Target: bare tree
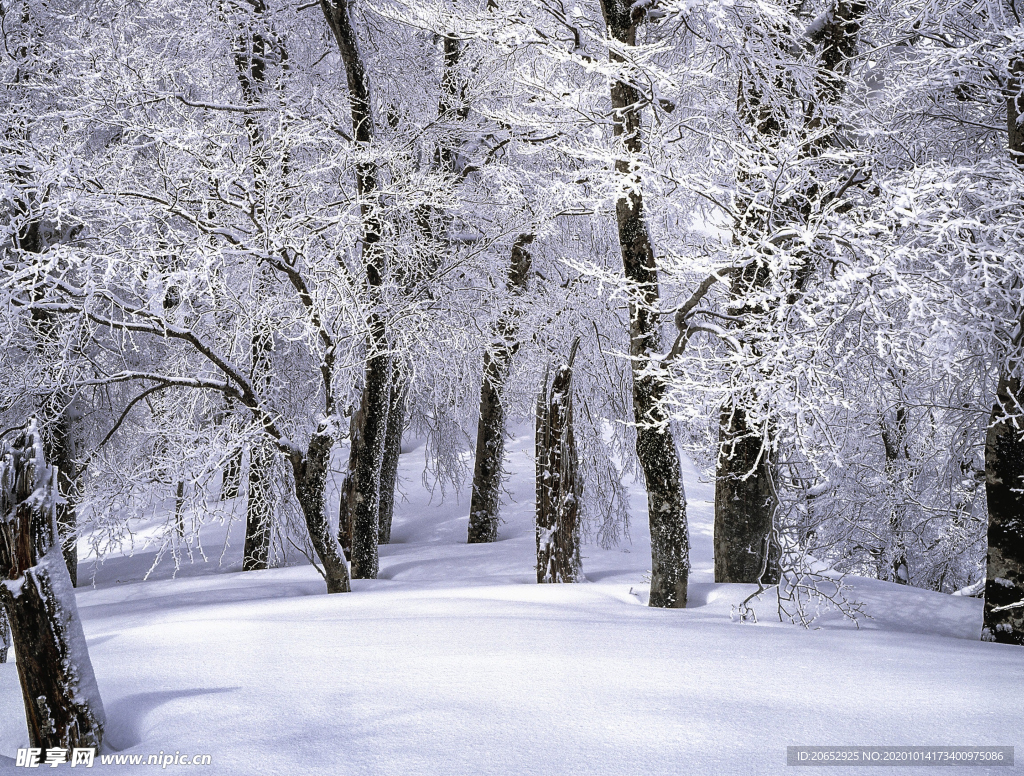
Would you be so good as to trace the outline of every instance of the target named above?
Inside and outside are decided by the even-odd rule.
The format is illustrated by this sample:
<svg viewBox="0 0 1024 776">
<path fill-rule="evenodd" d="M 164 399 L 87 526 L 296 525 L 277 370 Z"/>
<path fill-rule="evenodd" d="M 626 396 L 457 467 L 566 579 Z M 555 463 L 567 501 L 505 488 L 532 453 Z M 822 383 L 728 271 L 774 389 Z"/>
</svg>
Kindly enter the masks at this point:
<svg viewBox="0 0 1024 776">
<path fill-rule="evenodd" d="M 666 376 L 658 355 L 662 347 L 658 313 L 659 292 L 657 263 L 644 210 L 643 189 L 635 166 L 642 151 L 641 117 L 644 98 L 639 89 L 622 74 L 611 80 L 612 122 L 615 136 L 622 144 L 615 166 L 623 193 L 616 201 L 616 222 L 623 265 L 629 286 L 630 348 L 633 370 L 633 412 L 637 429 L 636 450 L 646 483 L 652 548 L 651 607 L 685 608 L 689 570 L 689 541 L 681 466 L 663 400 L 666 388 Z M 602 10 L 612 45 L 610 59 L 626 68 L 626 51 L 636 45 L 637 28 L 644 15 L 643 9 L 622 0 L 602 0 Z"/>
<path fill-rule="evenodd" d="M 518 347 L 518 313 L 513 306 L 515 298 L 522 295 L 526 288 L 533 259 L 528 249 L 534 238 L 532 234 L 521 234 L 513 243 L 507 281 L 507 291 L 510 298 L 509 307 L 504 311 L 495 325 L 493 346 L 485 350 L 471 502 L 468 535 L 468 543 L 492 542 L 496 540 L 499 522 L 500 494 L 505 442 L 505 415 L 502 396 L 511 361 Z"/>
</svg>

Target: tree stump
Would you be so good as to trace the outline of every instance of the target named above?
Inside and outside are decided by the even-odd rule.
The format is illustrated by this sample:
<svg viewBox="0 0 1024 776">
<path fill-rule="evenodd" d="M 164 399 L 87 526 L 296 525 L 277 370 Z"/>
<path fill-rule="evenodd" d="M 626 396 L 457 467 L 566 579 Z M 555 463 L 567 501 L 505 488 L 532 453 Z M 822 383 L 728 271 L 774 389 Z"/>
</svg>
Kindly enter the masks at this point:
<svg viewBox="0 0 1024 776">
<path fill-rule="evenodd" d="M 0 470 L 0 602 L 10 622 L 32 748 L 98 748 L 102 740 L 104 714 L 58 532 L 56 519 L 57 469 L 46 464 L 41 436 L 34 420 L 12 447 L 3 446 Z"/>
<path fill-rule="evenodd" d="M 579 342 L 578 338 L 573 344 L 568 361 L 557 370 L 549 392 L 546 374 L 544 389 L 538 400 L 536 422 L 536 534 L 538 583 L 578 582 L 581 575 L 580 543 L 581 489 L 572 417 L 572 366 Z"/>
</svg>

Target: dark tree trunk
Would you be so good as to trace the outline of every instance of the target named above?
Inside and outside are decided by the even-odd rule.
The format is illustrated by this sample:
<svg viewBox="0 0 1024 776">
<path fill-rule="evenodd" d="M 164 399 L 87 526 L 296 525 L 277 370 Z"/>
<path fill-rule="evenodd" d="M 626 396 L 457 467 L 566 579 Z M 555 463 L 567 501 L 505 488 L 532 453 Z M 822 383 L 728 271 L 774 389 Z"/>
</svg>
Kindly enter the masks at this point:
<svg viewBox="0 0 1024 776">
<path fill-rule="evenodd" d="M 45 463 L 42 440 L 34 425 L 5 452 L 0 471 L 0 603 L 7 612 L 18 658 L 17 665 L 24 698 L 30 745 L 41 748 L 99 747 L 103 737 L 104 715 L 56 525 L 56 472 Z"/>
<path fill-rule="evenodd" d="M 246 510 L 246 532 L 243 549 L 243 570 L 259 570 L 268 568 L 273 517 L 271 491 L 273 455 L 264 442 L 258 441 L 250 445 Z M 270 39 L 263 32 L 270 24 L 264 0 L 247 0 L 253 12 L 251 27 L 242 30 L 235 43 L 235 62 L 240 86 L 246 105 L 259 105 L 267 88 L 267 56 L 275 47 L 282 63 L 287 59 L 282 42 Z M 264 224 L 267 218 L 268 202 L 266 143 L 257 113 L 244 113 L 244 123 L 248 140 L 255 196 L 254 213 L 257 223 Z M 254 388 L 262 393 L 269 389 L 274 341 L 271 321 L 258 316 L 253 320 L 250 347 L 251 357 L 251 377 Z M 258 295 L 268 288 L 271 281 L 268 270 L 260 267 L 256 286 Z"/>
<path fill-rule="evenodd" d="M 409 387 L 408 381 L 398 368 L 396 359 L 392 369 L 391 392 L 384 455 L 381 469 L 379 511 L 379 544 L 390 544 L 398 469 L 404 428 Z"/>
<path fill-rule="evenodd" d="M 362 408 L 361 425 L 353 439 L 349 470 L 351 496 L 349 500 L 352 535 L 352 576 L 358 578 L 375 578 L 378 570 L 380 479 L 390 407 L 390 384 L 391 360 L 388 355 L 389 345 L 384 318 L 378 311 L 368 315 L 369 342 L 367 363 L 361 403 Z M 350 0 L 320 0 L 320 5 L 338 46 L 345 72 L 355 140 L 360 146 L 367 146 L 373 141 L 374 129 L 368 84 L 352 18 Z M 382 232 L 379 213 L 373 201 L 376 191 L 376 165 L 372 162 L 358 162 L 355 170 L 363 229 L 362 256 L 368 292 L 373 304 L 377 302 L 385 271 L 385 259 L 379 244 Z"/>
<path fill-rule="evenodd" d="M 82 453 L 81 424 L 81 412 L 77 400 L 70 400 L 61 392 L 57 392 L 44 405 L 43 412 L 49 432 L 44 435 L 46 457 L 58 471 L 58 487 L 61 498 L 56 507 L 57 523 L 60 534 L 63 552 L 73 587 L 77 585 L 77 569 L 78 563 L 77 542 L 78 536 L 76 507 L 81 481 L 80 457 Z"/>
<path fill-rule="evenodd" d="M 220 496 L 221 500 L 235 498 L 239 495 L 240 491 L 242 474 L 242 465 L 243 451 L 240 446 L 231 451 L 226 459 L 222 476 L 222 486 Z"/>
<path fill-rule="evenodd" d="M 896 408 L 894 424 L 883 420 L 881 433 L 885 454 L 885 472 L 890 513 L 889 520 L 892 539 L 882 555 L 884 567 L 880 571 L 879 578 L 899 584 L 909 584 L 910 578 L 905 539 L 907 507 L 903 495 L 903 484 L 911 475 L 909 463 L 909 450 L 907 442 L 908 421 L 906 405 L 901 399 Z"/>
<path fill-rule="evenodd" d="M 581 483 L 573 428 L 572 389 L 572 368 L 579 340 L 573 343 L 568 361 L 557 369 L 549 394 L 546 376 L 543 391 L 538 399 L 536 422 L 536 539 L 538 583 L 578 582 L 581 576 L 580 541 L 581 513 Z"/>
<path fill-rule="evenodd" d="M 615 161 L 615 171 L 621 175 L 628 194 L 617 199 L 616 214 L 618 234 L 625 275 L 632 287 L 629 303 L 630 323 L 630 353 L 632 357 L 634 419 L 637 425 L 636 451 L 646 484 L 652 546 L 651 607 L 685 608 L 689 567 L 689 542 L 680 461 L 663 403 L 666 386 L 658 355 L 662 349 L 658 314 L 659 288 L 654 252 L 645 218 L 642 191 L 633 163 L 626 157 Z M 635 157 L 641 153 L 641 109 L 646 100 L 632 84 L 616 79 L 611 84 L 612 116 L 615 136 L 622 139 L 624 153 Z M 609 33 L 615 40 L 630 46 L 636 45 L 636 27 L 643 11 L 634 16 L 633 5 L 623 0 L 602 0 L 602 8 Z M 621 63 L 622 58 L 613 53 L 610 60 Z"/>
<path fill-rule="evenodd" d="M 996 399 L 987 431 L 985 453 L 988 514 L 988 544 L 984 615 L 982 639 L 1024 646 L 1024 388 L 1021 381 L 1020 334 L 1009 344 L 1013 351 L 1000 370 Z M 1024 166 L 1024 132 L 1019 121 L 1024 112 L 1024 60 L 1016 60 L 1011 65 L 1012 78 L 1007 86 L 1007 120 L 1009 153 L 1018 164 Z M 1024 325 L 1024 314 L 1018 312 L 1019 321 Z"/>
<path fill-rule="evenodd" d="M 179 537 L 184 537 L 185 533 L 183 519 L 183 515 L 185 488 L 185 484 L 183 480 L 179 480 L 176 485 L 175 502 L 175 509 L 174 511 L 176 531 Z"/>
<path fill-rule="evenodd" d="M 274 452 L 267 445 L 258 443 L 250 446 L 250 464 L 248 478 L 246 531 L 243 550 L 243 571 L 262 570 L 268 568 L 272 529 L 272 510 L 273 500 L 271 490 Z"/>
<path fill-rule="evenodd" d="M 753 415 L 771 416 L 772 408 L 758 404 L 760 399 L 745 390 L 726 402 L 721 409 L 716 477 L 714 538 L 716 582 L 775 584 L 779 580 L 781 556 L 775 521 L 779 503 L 773 485 L 776 429 L 769 420 L 757 426 L 750 421 Z M 859 0 L 840 0 L 828 21 L 819 27 L 809 41 L 819 53 L 814 99 L 804 101 L 804 131 L 813 138 L 800 148 L 804 159 L 817 155 L 833 141 L 823 128 L 836 122 L 826 109 L 839 101 L 845 87 L 842 76 L 856 50 L 865 4 Z M 778 306 L 758 301 L 771 284 L 772 276 L 765 261 L 756 257 L 736 272 L 728 311 L 751 344 L 752 356 L 760 357 L 772 346 L 771 320 Z M 753 192 L 759 185 L 768 190 L 777 183 L 758 174 L 741 174 L 734 233 L 737 240 L 756 247 L 767 235 L 787 224 L 805 222 L 810 215 L 810 204 L 819 189 L 813 181 L 777 212 L 767 212 L 757 206 Z M 781 142 L 783 136 L 798 132 L 801 117 L 793 116 L 787 122 L 776 107 L 766 103 L 758 85 L 741 81 L 738 91 L 738 111 L 765 148 Z M 814 265 L 808 255 L 790 278 L 789 304 L 793 304 L 810 278 Z M 775 82 L 783 94 L 790 88 L 791 73 L 765 71 L 765 83 Z"/>
<path fill-rule="evenodd" d="M 325 494 L 331 448 L 334 442 L 334 437 L 321 427 L 313 434 L 305 456 L 293 450 L 291 457 L 296 496 L 305 517 L 308 532 L 315 551 L 324 566 L 323 571 L 327 585 L 328 593 L 349 592 L 351 588 L 347 564 L 340 546 L 332 531 L 326 512 Z"/>
<path fill-rule="evenodd" d="M 763 439 L 749 428 L 744 410 L 739 406 L 723 408 L 720 424 L 720 445 L 715 488 L 714 556 L 715 581 L 722 583 L 751 583 L 759 581 L 769 586 L 778 582 L 781 551 L 774 528 L 774 520 L 778 502 L 771 486 L 771 457 Z"/>
<path fill-rule="evenodd" d="M 0 601 L 0 663 L 6 663 L 9 649 L 12 643 L 9 623 L 6 612 L 6 606 Z"/>
<path fill-rule="evenodd" d="M 495 328 L 495 344 L 484 352 L 483 374 L 468 533 L 468 543 L 483 543 L 496 541 L 500 519 L 500 495 L 505 443 L 505 415 L 501 398 L 514 354 L 518 348 L 518 315 L 512 304 L 502 313 Z M 513 298 L 522 295 L 526 290 L 532 262 L 528 247 L 534 239 L 532 234 L 522 234 L 513 244 L 507 280 L 507 290 Z"/>
<path fill-rule="evenodd" d="M 390 357 L 380 354 L 370 358 L 367 365 L 360 410 L 352 419 L 360 421 L 359 428 L 353 428 L 348 477 L 348 518 L 351 530 L 352 578 L 376 578 L 379 568 L 378 554 L 381 476 L 384 460 L 391 392 Z"/>
</svg>

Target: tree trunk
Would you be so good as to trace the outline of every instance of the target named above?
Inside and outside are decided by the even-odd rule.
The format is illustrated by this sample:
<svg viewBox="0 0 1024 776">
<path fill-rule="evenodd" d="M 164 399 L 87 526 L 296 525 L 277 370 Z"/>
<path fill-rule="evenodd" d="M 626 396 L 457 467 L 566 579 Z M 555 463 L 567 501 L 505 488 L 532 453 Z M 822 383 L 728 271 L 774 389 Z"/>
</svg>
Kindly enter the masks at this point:
<svg viewBox="0 0 1024 776">
<path fill-rule="evenodd" d="M 468 543 L 483 543 L 496 541 L 500 517 L 500 492 L 503 467 L 505 436 L 505 415 L 501 398 L 514 354 L 517 350 L 518 314 L 511 304 L 502 313 L 495 327 L 495 345 L 484 352 L 483 374 L 468 533 Z M 528 249 L 534 238 L 532 234 L 521 234 L 513 244 L 507 280 L 507 291 L 514 298 L 525 293 L 532 264 L 532 257 Z"/>
<path fill-rule="evenodd" d="M 581 577 L 580 542 L 581 512 L 581 483 L 573 428 L 572 405 L 572 367 L 579 342 L 578 338 L 573 344 L 568 361 L 557 370 L 549 394 L 546 375 L 544 389 L 538 399 L 536 423 L 536 539 L 538 583 L 578 582 Z"/>
<path fill-rule="evenodd" d="M 81 422 L 82 413 L 77 400 L 70 400 L 61 392 L 57 392 L 44 404 L 43 415 L 50 418 L 46 424 L 49 430 L 44 436 L 46 457 L 58 471 L 58 487 L 61 498 L 56 507 L 57 523 L 60 534 L 63 552 L 73 587 L 77 585 L 77 568 L 78 564 L 77 541 L 78 537 L 76 505 L 81 481 L 80 458 L 82 453 Z"/>
<path fill-rule="evenodd" d="M 369 348 L 361 405 L 362 409 L 361 426 L 353 439 L 348 476 L 351 481 L 350 516 L 352 531 L 352 575 L 357 578 L 375 578 L 378 570 L 380 479 L 390 406 L 390 381 L 391 363 L 385 320 L 377 311 L 368 314 Z M 352 19 L 350 0 L 320 0 L 320 6 L 337 43 L 345 71 L 355 141 L 366 150 L 373 140 L 374 130 L 369 89 Z M 373 201 L 376 190 L 376 164 L 370 160 L 356 163 L 356 179 L 362 224 L 362 256 L 371 308 L 376 306 L 385 272 L 385 258 L 379 244 L 382 232 L 379 212 Z"/>
<path fill-rule="evenodd" d="M 409 383 L 399 369 L 393 363 L 390 402 L 383 460 L 381 469 L 379 507 L 379 544 L 390 544 L 399 460 L 407 406 Z"/>
<path fill-rule="evenodd" d="M 776 429 L 770 421 L 760 428 L 751 423 L 751 416 L 772 414 L 772 408 L 756 404 L 761 400 L 745 390 L 723 404 L 720 415 L 719 453 L 717 457 L 714 536 L 716 582 L 775 584 L 779 580 L 781 555 L 775 522 L 779 502 L 773 486 Z M 837 103 L 846 87 L 842 77 L 856 51 L 861 21 L 867 5 L 859 0 L 839 0 L 833 13 L 807 40 L 819 57 L 813 98 L 803 101 L 804 116 L 793 115 L 787 123 L 776 107 L 766 103 L 760 85 L 740 81 L 737 100 L 739 113 L 762 147 L 768 149 L 796 131 L 802 118 L 804 132 L 811 138 L 801 148 L 800 157 L 806 159 L 819 155 L 832 141 L 830 134 L 821 130 L 836 121 L 825 109 Z M 765 179 L 762 172 L 747 174 L 740 172 L 737 214 L 734 226 L 735 239 L 755 248 L 768 235 L 791 223 L 806 222 L 810 215 L 810 203 L 819 188 L 813 181 L 777 211 L 769 212 L 753 205 L 757 198 L 742 185 L 771 189 L 778 181 Z M 778 305 L 759 302 L 773 279 L 765 260 L 756 256 L 735 275 L 728 312 L 747 336 L 755 359 L 772 347 L 770 328 Z M 814 266 L 808 255 L 791 275 L 789 304 L 793 304 L 811 276 Z M 765 84 L 777 79 L 781 93 L 786 95 L 791 74 L 766 71 Z M 769 150 L 764 166 L 773 164 Z M 761 324 L 769 320 L 769 333 Z"/>
<path fill-rule="evenodd" d="M 352 417 L 361 421 L 353 436 L 348 473 L 349 483 L 348 504 L 350 512 L 352 577 L 357 578 L 376 578 L 379 568 L 378 553 L 381 481 L 390 406 L 391 360 L 388 356 L 381 354 L 370 358 L 367 365 L 360 411 Z"/>
<path fill-rule="evenodd" d="M 250 446 L 246 508 L 246 532 L 243 549 L 243 570 L 259 570 L 268 568 L 273 517 L 271 491 L 273 455 L 264 442 L 258 441 Z M 287 59 L 282 43 L 268 38 L 264 33 L 269 21 L 264 0 L 247 0 L 253 12 L 251 27 L 242 30 L 235 42 L 235 61 L 239 84 L 246 104 L 255 106 L 261 103 L 267 84 L 267 56 L 275 47 L 282 63 Z M 257 223 L 264 224 L 267 217 L 268 197 L 266 143 L 257 113 L 247 112 L 243 118 L 248 141 L 253 179 L 254 213 Z M 265 392 L 269 389 L 274 344 L 272 322 L 257 314 L 253 319 L 250 344 L 252 384 L 257 391 Z M 270 271 L 261 266 L 257 272 L 255 306 L 271 284 Z"/>
<path fill-rule="evenodd" d="M 222 476 L 222 486 L 220 494 L 220 500 L 235 498 L 239 495 L 240 491 L 242 474 L 242 465 L 243 451 L 240 446 L 231 451 L 226 459 Z"/>
<path fill-rule="evenodd" d="M 0 603 L 7 611 L 18 659 L 17 664 L 24 699 L 30 746 L 41 748 L 99 747 L 103 736 L 104 714 L 56 524 L 57 472 L 46 464 L 41 437 L 34 423 L 4 454 L 0 469 L 0 581 Z"/>
<path fill-rule="evenodd" d="M 1013 350 L 1001 367 L 996 396 L 986 437 L 985 455 L 988 514 L 988 551 L 982 640 L 1024 645 L 1024 388 L 1021 381 L 1020 334 L 1008 345 Z M 1024 112 L 1024 59 L 1017 59 L 1010 66 L 1012 77 L 1007 85 L 1007 120 L 1009 153 L 1018 164 L 1024 166 L 1024 130 L 1019 122 Z M 1024 313 L 1018 312 L 1019 321 L 1024 325 Z"/>
<path fill-rule="evenodd" d="M 618 234 L 625 275 L 631 286 L 629 301 L 631 363 L 633 374 L 633 410 L 637 431 L 636 450 L 646 484 L 652 547 L 651 607 L 685 608 L 689 567 L 689 541 L 680 461 L 663 403 L 666 386 L 658 355 L 662 349 L 658 314 L 659 288 L 654 252 L 645 218 L 641 185 L 634 163 L 628 158 L 618 158 L 614 168 L 623 180 L 622 188 L 629 193 L 616 200 L 616 215 Z M 632 84 L 616 79 L 611 84 L 612 117 L 615 137 L 622 139 L 624 153 L 636 159 L 641 153 L 641 107 L 646 101 Z M 634 21 L 633 5 L 623 0 L 602 0 L 602 7 L 609 34 L 618 42 L 634 47 L 638 21 Z M 622 58 L 613 52 L 610 57 L 613 62 L 622 62 Z"/>
<path fill-rule="evenodd" d="M 903 495 L 903 484 L 911 475 L 909 463 L 909 451 L 907 443 L 908 422 L 906 405 L 901 399 L 896 407 L 895 422 L 891 425 L 883 418 L 881 435 L 885 452 L 885 472 L 889 505 L 889 523 L 892 536 L 888 546 L 883 553 L 883 567 L 880 571 L 879 578 L 899 584 L 909 584 L 910 578 L 905 539 L 907 507 Z"/>
<path fill-rule="evenodd" d="M 179 537 L 184 537 L 185 533 L 183 519 L 183 515 L 185 488 L 185 484 L 183 480 L 178 480 L 176 487 L 175 500 L 175 507 L 174 514 L 176 531 Z"/>
<path fill-rule="evenodd" d="M 0 601 L 0 663 L 7 663 L 8 652 L 12 642 L 9 623 L 6 612 L 6 606 Z"/>
<path fill-rule="evenodd" d="M 246 531 L 243 550 L 243 571 L 262 570 L 268 568 L 272 529 L 272 510 L 273 500 L 271 491 L 274 451 L 265 444 L 256 443 L 250 447 L 250 464 L 248 478 Z"/>
<path fill-rule="evenodd" d="M 324 566 L 323 571 L 327 585 L 328 593 L 349 592 L 351 588 L 348 569 L 341 547 L 331 529 L 326 513 L 325 494 L 330 455 L 334 440 L 325 427 L 320 427 L 312 436 L 306 454 L 302 456 L 297 450 L 291 454 L 296 496 L 305 517 L 307 528 L 314 549 Z"/>
<path fill-rule="evenodd" d="M 717 465 L 715 489 L 714 554 L 715 581 L 721 583 L 753 583 L 759 580 L 767 586 L 779 582 L 781 550 L 773 527 L 778 502 L 771 485 L 771 457 L 762 437 L 754 434 L 748 426 L 744 408 L 726 405 L 722 411 L 720 423 L 719 456 Z"/>
</svg>

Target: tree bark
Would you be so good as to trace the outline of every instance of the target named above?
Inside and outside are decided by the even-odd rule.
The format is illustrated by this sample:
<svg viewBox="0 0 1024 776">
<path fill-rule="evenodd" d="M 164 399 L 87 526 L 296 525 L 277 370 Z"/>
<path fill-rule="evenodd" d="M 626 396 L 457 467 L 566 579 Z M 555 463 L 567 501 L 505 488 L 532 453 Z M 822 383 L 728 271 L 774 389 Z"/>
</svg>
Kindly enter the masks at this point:
<svg viewBox="0 0 1024 776">
<path fill-rule="evenodd" d="M 24 698 L 30 745 L 41 748 L 99 747 L 103 737 L 104 714 L 56 524 L 57 472 L 46 464 L 41 437 L 34 423 L 3 455 L 0 473 L 0 606 L 6 609 L 18 658 L 17 665 Z"/>
<path fill-rule="evenodd" d="M 1021 336 L 1019 332 L 1009 345 L 1013 351 L 1001 367 L 985 445 L 986 491 L 988 507 L 987 568 L 982 636 L 983 640 L 1024 646 L 1024 387 L 1021 380 Z M 1011 80 L 1007 85 L 1007 121 L 1009 154 L 1018 165 L 1024 166 L 1024 130 L 1019 123 L 1024 111 L 1024 58 L 1010 63 Z M 1018 310 L 1020 328 L 1024 328 L 1024 311 Z"/>
<path fill-rule="evenodd" d="M 747 423 L 745 410 L 740 406 L 726 405 L 721 412 L 719 448 L 715 487 L 714 554 L 715 581 L 721 583 L 750 583 L 759 581 L 770 586 L 778 582 L 781 550 L 774 531 L 774 521 L 778 502 L 771 485 L 772 465 L 770 453 L 760 435 L 755 435 Z"/>
<path fill-rule="evenodd" d="M 43 415 L 48 418 L 48 433 L 44 435 L 46 457 L 58 471 L 58 488 L 61 497 L 56 507 L 57 524 L 61 539 L 62 548 L 72 585 L 77 586 L 78 553 L 77 548 L 78 531 L 77 522 L 77 502 L 82 473 L 79 462 L 82 454 L 81 421 L 82 414 L 77 400 L 69 400 L 60 390 L 44 404 Z"/>
<path fill-rule="evenodd" d="M 226 459 L 222 476 L 222 485 L 220 495 L 220 500 L 235 498 L 239 495 L 241 486 L 242 470 L 242 463 L 243 451 L 240 446 L 231 451 Z"/>
<path fill-rule="evenodd" d="M 352 417 L 361 421 L 358 428 L 354 428 L 349 466 L 349 482 L 348 504 L 350 509 L 352 577 L 357 578 L 376 578 L 379 568 L 378 553 L 381 479 L 390 406 L 390 358 L 382 354 L 371 358 L 367 365 L 360 411 Z"/>
<path fill-rule="evenodd" d="M 0 601 L 0 664 L 7 662 L 9 649 L 12 643 L 9 623 L 6 612 L 6 607 Z"/>
<path fill-rule="evenodd" d="M 393 518 L 398 468 L 407 407 L 409 384 L 395 361 L 392 368 L 391 391 L 385 445 L 380 478 L 379 519 L 379 529 L 378 544 L 390 544 Z"/>
<path fill-rule="evenodd" d="M 720 413 L 719 452 L 717 460 L 714 534 L 716 582 L 775 584 L 780 578 L 781 549 L 777 537 L 778 499 L 773 486 L 776 429 L 769 419 L 760 428 L 750 422 L 753 415 L 771 416 L 772 408 L 759 405 L 750 392 L 742 392 L 724 403 Z M 841 98 L 845 87 L 842 76 L 857 48 L 861 20 L 867 5 L 860 0 L 839 0 L 833 14 L 808 40 L 820 54 L 813 98 L 804 101 L 803 131 L 815 138 L 801 146 L 801 158 L 815 157 L 831 142 L 830 135 L 820 130 L 835 119 L 825 112 Z M 763 296 L 773 278 L 764 259 L 756 257 L 736 272 L 728 312 L 749 337 L 755 358 L 771 347 L 771 337 L 758 327 L 776 312 L 777 305 L 746 301 Z M 814 181 L 778 213 L 756 207 L 754 197 L 740 193 L 734 229 L 737 239 L 756 246 L 762 238 L 787 222 L 804 222 L 810 215 L 810 202 L 819 190 Z M 766 148 L 799 131 L 800 117 L 792 116 L 787 123 L 778 107 L 768 103 L 760 85 L 741 82 L 738 89 L 738 112 Z M 807 258 L 792 272 L 789 304 L 793 304 L 809 280 L 814 264 Z M 791 74 L 768 72 L 765 83 L 778 79 L 781 93 L 795 98 L 787 81 Z M 740 185 L 756 181 L 769 189 L 775 181 L 762 181 L 759 174 L 744 177 L 741 172 Z"/>
<path fill-rule="evenodd" d="M 314 549 L 324 566 L 323 571 L 327 585 L 328 593 L 350 592 L 351 588 L 348 569 L 341 547 L 332 532 L 326 512 L 325 494 L 330 455 L 334 442 L 334 437 L 326 427 L 320 427 L 312 436 L 305 455 L 293 450 L 291 456 L 296 496 L 304 515 L 307 527 Z"/>
<path fill-rule="evenodd" d="M 273 518 L 273 502 L 270 489 L 273 470 L 273 455 L 264 442 L 258 441 L 250 445 L 246 510 L 246 532 L 243 549 L 243 570 L 259 570 L 268 568 Z M 264 0 L 247 0 L 252 10 L 251 25 L 241 30 L 235 42 L 235 61 L 239 84 L 245 104 L 255 106 L 261 103 L 267 85 L 267 56 L 276 47 L 283 63 L 285 56 L 282 43 L 267 37 L 264 31 L 269 22 Z M 258 224 L 265 226 L 268 213 L 268 192 L 266 144 L 257 113 L 249 112 L 242 115 L 249 145 L 254 196 L 254 216 Z M 250 375 L 254 389 L 264 393 L 269 389 L 274 343 L 271 321 L 257 315 L 253 318 L 250 342 Z M 256 283 L 257 297 L 270 289 L 270 272 L 261 266 L 255 270 L 258 274 Z"/>
<path fill-rule="evenodd" d="M 899 584 L 910 584 L 910 572 L 905 542 L 907 507 L 903 497 L 901 485 L 911 476 L 909 461 L 910 456 L 907 442 L 908 428 L 908 408 L 901 399 L 896 406 L 894 423 L 890 424 L 883 418 L 881 435 L 885 452 L 885 474 L 889 499 L 889 521 L 891 536 L 888 547 L 883 551 L 879 578 Z"/>
<path fill-rule="evenodd" d="M 578 338 L 572 345 L 568 361 L 557 370 L 549 393 L 546 374 L 542 392 L 538 399 L 536 421 L 536 539 L 538 583 L 570 583 L 579 581 L 581 576 L 580 541 L 582 485 L 578 469 L 578 460 L 573 428 L 572 369 L 579 342 Z"/>
<path fill-rule="evenodd" d="M 250 465 L 248 477 L 246 531 L 243 549 L 243 571 L 263 570 L 268 568 L 272 532 L 273 518 L 272 477 L 274 452 L 267 444 L 256 443 L 250 446 Z"/>
<path fill-rule="evenodd" d="M 368 315 L 369 345 L 361 405 L 363 409 L 357 434 L 361 441 L 357 447 L 354 434 L 349 466 L 352 539 L 352 575 L 357 578 L 376 578 L 379 565 L 378 551 L 379 525 L 380 478 L 390 406 L 390 383 L 391 361 L 385 322 L 381 313 L 375 310 Z M 355 141 L 366 150 L 373 141 L 374 129 L 368 85 L 354 27 L 350 0 L 320 0 L 320 5 L 338 46 L 345 72 Z M 375 307 L 385 272 L 385 259 L 379 243 L 382 232 L 379 214 L 372 200 L 375 194 L 377 167 L 373 161 L 361 161 L 356 164 L 356 180 L 363 228 L 362 255 L 371 307 Z"/>
<path fill-rule="evenodd" d="M 616 201 L 616 222 L 625 275 L 631 286 L 629 301 L 630 325 L 630 350 L 633 375 L 633 409 L 637 432 L 636 449 L 647 489 L 652 548 L 651 607 L 685 608 L 689 568 L 689 541 L 680 461 L 663 403 L 666 386 L 658 355 L 662 348 L 657 308 L 659 299 L 658 273 L 645 215 L 639 176 L 630 158 L 618 158 L 614 168 L 623 180 L 623 189 L 629 192 Z M 641 108 L 645 101 L 636 86 L 615 78 L 611 85 L 612 117 L 615 137 L 621 138 L 625 154 L 637 159 L 641 152 Z M 613 39 L 630 47 L 636 44 L 636 29 L 640 16 L 634 16 L 633 5 L 623 0 L 602 0 L 602 8 L 608 31 Z M 622 58 L 612 51 L 610 59 L 621 63 Z"/>
<path fill-rule="evenodd" d="M 500 517 L 500 494 L 505 444 L 505 415 L 501 400 L 513 357 L 518 347 L 518 315 L 511 303 L 502 313 L 495 327 L 495 345 L 484 352 L 483 373 L 468 533 L 468 543 L 484 543 L 496 541 Z M 525 292 L 532 264 L 532 257 L 528 249 L 534 238 L 533 234 L 521 234 L 513 244 L 506 286 L 511 297 L 519 297 Z"/>
</svg>

